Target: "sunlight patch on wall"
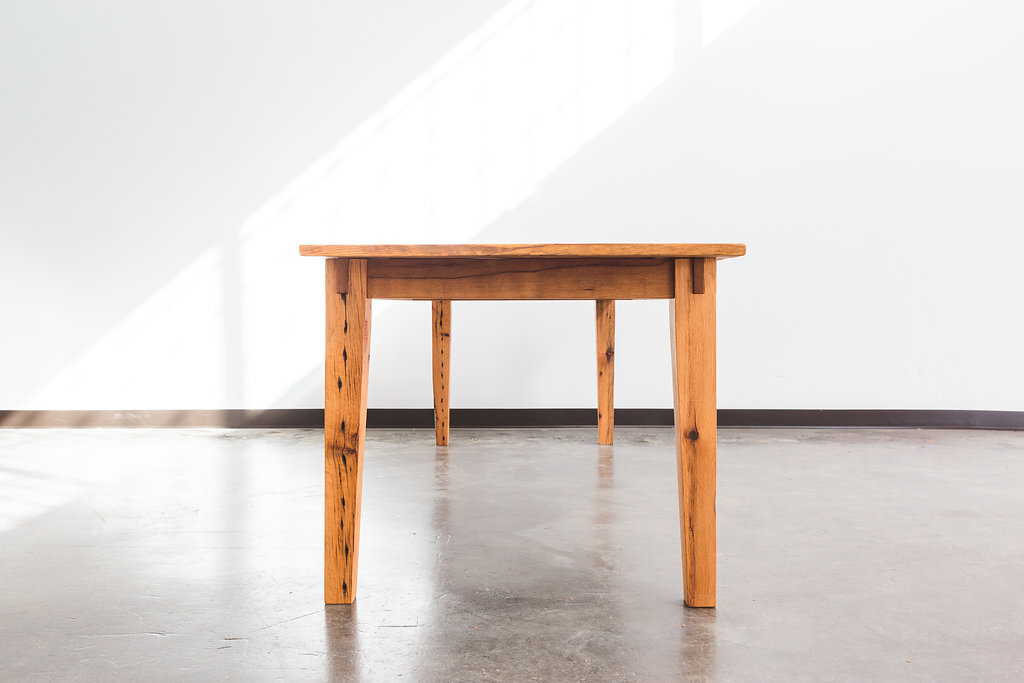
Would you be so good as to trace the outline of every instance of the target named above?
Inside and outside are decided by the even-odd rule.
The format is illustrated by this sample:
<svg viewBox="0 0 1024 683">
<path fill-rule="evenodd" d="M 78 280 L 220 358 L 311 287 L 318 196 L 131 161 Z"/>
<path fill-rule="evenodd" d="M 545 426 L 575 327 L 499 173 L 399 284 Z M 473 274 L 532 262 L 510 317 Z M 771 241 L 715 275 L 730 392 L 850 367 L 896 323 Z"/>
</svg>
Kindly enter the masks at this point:
<svg viewBox="0 0 1024 683">
<path fill-rule="evenodd" d="M 25 409 L 146 409 L 221 408 L 225 399 L 223 270 L 221 248 L 206 250 L 162 288 L 99 339 L 85 352 L 43 385 L 27 402 Z"/>
<path fill-rule="evenodd" d="M 448 242 L 471 241 L 494 220 L 532 196 L 545 178 L 669 77 L 673 66 L 673 5 L 671 0 L 546 0 L 542 3 L 518 0 L 507 5 L 400 92 L 244 221 L 235 240 L 206 251 L 33 395 L 24 408 L 150 409 L 271 407 L 316 373 L 323 345 L 323 266 L 296 254 L 299 243 Z M 377 315 L 389 304 L 378 301 L 373 309 Z"/>
<path fill-rule="evenodd" d="M 295 257 L 297 243 L 417 243 L 470 241 L 497 218 L 533 195 L 543 180 L 669 76 L 673 66 L 673 6 L 670 0 L 512 2 L 414 81 L 245 222 L 241 232 L 245 405 L 271 406 L 314 369 L 309 365 L 322 355 L 322 301 L 310 295 L 322 289 L 323 268 Z M 374 309 L 377 315 L 388 305 L 380 301 Z"/>
<path fill-rule="evenodd" d="M 713 42 L 723 35 L 728 29 L 741 20 L 753 9 L 764 0 L 704 0 L 701 4 L 701 41 L 705 46 Z"/>
</svg>

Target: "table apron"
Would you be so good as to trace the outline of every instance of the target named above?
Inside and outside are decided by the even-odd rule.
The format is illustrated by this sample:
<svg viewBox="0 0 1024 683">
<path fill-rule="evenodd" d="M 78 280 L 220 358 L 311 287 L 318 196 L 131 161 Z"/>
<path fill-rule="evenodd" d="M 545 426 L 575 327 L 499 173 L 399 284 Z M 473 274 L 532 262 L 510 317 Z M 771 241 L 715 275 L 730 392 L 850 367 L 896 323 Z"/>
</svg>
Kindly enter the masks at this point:
<svg viewBox="0 0 1024 683">
<path fill-rule="evenodd" d="M 500 300 L 558 299 L 673 299 L 675 286 L 674 259 L 664 258 L 539 258 L 441 259 L 392 258 L 388 259 L 367 259 L 366 297 L 373 299 Z"/>
</svg>

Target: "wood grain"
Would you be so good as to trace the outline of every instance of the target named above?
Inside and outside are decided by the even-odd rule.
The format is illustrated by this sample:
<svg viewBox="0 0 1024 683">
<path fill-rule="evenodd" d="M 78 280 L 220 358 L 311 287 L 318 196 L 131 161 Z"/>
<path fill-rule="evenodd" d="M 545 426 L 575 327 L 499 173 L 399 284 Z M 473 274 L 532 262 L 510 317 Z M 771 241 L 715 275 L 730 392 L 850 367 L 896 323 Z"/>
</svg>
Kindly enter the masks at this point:
<svg viewBox="0 0 1024 683">
<path fill-rule="evenodd" d="M 367 292 L 371 298 L 398 299 L 478 300 L 551 299 L 645 299 L 672 298 L 674 291 L 673 260 L 669 259 L 373 259 L 368 261 Z"/>
<path fill-rule="evenodd" d="M 684 258 L 689 257 L 722 258 L 738 257 L 745 254 L 745 245 L 726 243 L 719 244 L 663 243 L 644 244 L 640 243 L 587 243 L 583 244 L 458 244 L 396 245 L 300 245 L 300 254 L 306 256 L 357 258 L 452 258 L 457 257 L 480 258 L 581 258 L 593 257 L 612 258 Z"/>
<path fill-rule="evenodd" d="M 598 400 L 598 425 L 599 445 L 609 445 L 613 443 L 614 421 L 614 364 L 615 342 L 615 300 L 596 300 L 596 333 Z"/>
<path fill-rule="evenodd" d="M 716 600 L 716 468 L 717 446 L 716 383 L 716 262 L 711 258 L 695 268 L 691 259 L 678 259 L 675 264 L 676 296 L 669 306 L 673 347 L 672 360 L 678 483 L 680 503 L 680 523 L 684 578 L 684 602 L 691 607 L 714 607 Z M 703 283 L 694 282 L 694 275 L 702 276 Z"/>
<path fill-rule="evenodd" d="M 326 265 L 325 439 L 325 478 L 324 597 L 327 604 L 352 603 L 356 595 L 363 456 L 365 439 L 371 303 L 366 296 L 366 261 L 361 259 L 329 259 Z"/>
<path fill-rule="evenodd" d="M 434 417 L 437 446 L 445 446 L 449 445 L 449 396 L 450 392 L 451 302 L 447 300 L 433 300 L 432 305 L 432 341 Z"/>
<path fill-rule="evenodd" d="M 691 262 L 692 275 L 691 280 L 692 286 L 691 290 L 693 294 L 701 294 L 705 293 L 705 259 L 701 259 L 693 258 Z"/>
<path fill-rule="evenodd" d="M 348 291 L 349 278 L 348 273 L 349 259 L 345 258 L 338 258 L 334 260 L 334 280 L 337 293 L 344 294 Z"/>
</svg>

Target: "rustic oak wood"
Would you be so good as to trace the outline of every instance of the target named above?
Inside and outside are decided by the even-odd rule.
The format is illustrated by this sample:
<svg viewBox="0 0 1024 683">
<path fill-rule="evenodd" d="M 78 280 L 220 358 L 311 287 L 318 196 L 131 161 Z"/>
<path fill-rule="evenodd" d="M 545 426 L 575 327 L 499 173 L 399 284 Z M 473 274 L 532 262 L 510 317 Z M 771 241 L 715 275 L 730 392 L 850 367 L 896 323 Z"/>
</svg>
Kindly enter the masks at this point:
<svg viewBox="0 0 1024 683">
<path fill-rule="evenodd" d="M 609 445 L 613 443 L 614 419 L 614 364 L 615 342 L 615 300 L 596 300 L 596 331 L 598 398 L 598 423 L 599 445 Z"/>
<path fill-rule="evenodd" d="M 449 442 L 450 349 L 451 345 L 450 327 L 451 313 L 451 302 L 446 300 L 433 300 L 432 305 L 432 313 L 433 329 L 432 340 L 434 417 L 437 446 L 447 446 Z"/>
<path fill-rule="evenodd" d="M 328 259 L 326 265 L 325 439 L 325 478 L 324 597 L 327 604 L 352 603 L 356 594 L 363 457 L 365 437 L 371 303 L 366 296 L 366 261 L 361 259 Z"/>
<path fill-rule="evenodd" d="M 676 296 L 670 307 L 673 349 L 672 360 L 678 483 L 680 503 L 680 523 L 684 578 L 684 602 L 691 607 L 714 607 L 716 600 L 716 519 L 715 515 L 717 438 L 716 392 L 716 262 L 708 258 L 700 265 L 689 259 L 678 259 L 675 264 Z"/>
<path fill-rule="evenodd" d="M 716 531 L 715 510 L 717 438 L 716 407 L 716 260 L 745 254 L 743 244 L 556 244 L 552 245 L 309 245 L 299 248 L 303 255 L 328 256 L 326 278 L 327 314 L 325 414 L 325 603 L 347 603 L 355 600 L 363 451 L 365 436 L 371 300 L 377 298 L 433 300 L 432 336 L 436 442 L 446 446 L 449 435 L 451 300 L 554 299 L 595 299 L 598 378 L 599 443 L 612 444 L 614 432 L 614 312 L 616 299 L 670 299 L 673 390 L 685 604 L 695 607 L 714 607 L 716 598 Z"/>
<path fill-rule="evenodd" d="M 589 243 L 585 244 L 439 244 L 415 245 L 300 245 L 300 254 L 306 256 L 354 258 L 534 258 L 623 258 L 630 257 L 653 258 L 682 258 L 687 257 L 726 258 L 744 256 L 745 244 L 688 244 L 684 243 L 640 244 L 621 244 Z"/>
<path fill-rule="evenodd" d="M 370 298 L 397 299 L 481 300 L 544 299 L 643 299 L 672 298 L 674 294 L 673 260 L 669 259 L 644 258 L 622 259 L 571 259 L 539 258 L 493 259 L 466 258 L 462 259 L 373 259 L 368 261 L 367 291 Z"/>
</svg>

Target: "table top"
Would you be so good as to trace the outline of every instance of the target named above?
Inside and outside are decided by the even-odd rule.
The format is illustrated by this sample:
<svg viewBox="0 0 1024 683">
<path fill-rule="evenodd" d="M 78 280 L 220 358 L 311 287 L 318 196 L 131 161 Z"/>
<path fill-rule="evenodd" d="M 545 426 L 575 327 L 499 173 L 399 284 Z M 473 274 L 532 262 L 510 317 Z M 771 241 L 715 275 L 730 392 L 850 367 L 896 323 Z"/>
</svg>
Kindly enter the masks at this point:
<svg viewBox="0 0 1024 683">
<path fill-rule="evenodd" d="M 719 259 L 742 256 L 747 252 L 744 244 L 689 243 L 590 243 L 586 244 L 438 244 L 416 245 L 300 245 L 300 255 L 340 258 L 590 258 L 714 258 Z"/>
</svg>

